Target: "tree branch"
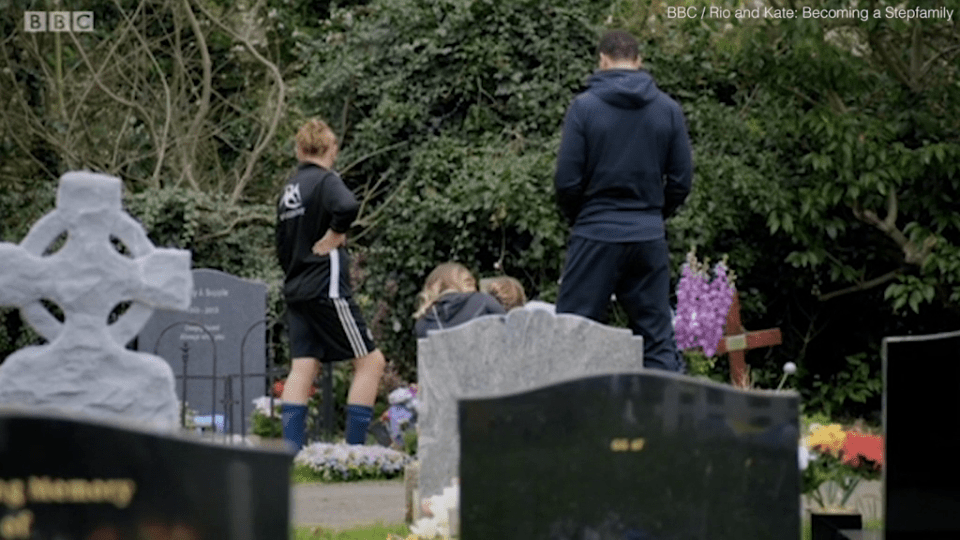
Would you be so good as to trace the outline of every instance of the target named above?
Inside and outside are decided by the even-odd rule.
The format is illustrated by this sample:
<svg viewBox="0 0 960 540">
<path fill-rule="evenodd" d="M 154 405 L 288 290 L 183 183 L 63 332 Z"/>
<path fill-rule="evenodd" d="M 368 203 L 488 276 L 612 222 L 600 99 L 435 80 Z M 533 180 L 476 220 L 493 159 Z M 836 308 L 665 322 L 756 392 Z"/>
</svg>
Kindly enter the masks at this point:
<svg viewBox="0 0 960 540">
<path fill-rule="evenodd" d="M 194 165 L 201 127 L 209 111 L 212 81 L 212 63 L 203 32 L 192 9 L 190 0 L 183 0 L 183 6 L 195 38 L 201 55 L 202 74 L 201 85 L 201 93 L 197 111 L 189 127 L 186 148 L 184 155 L 184 168 L 183 173 L 193 189 L 199 189 L 199 184 L 194 176 Z"/>
<path fill-rule="evenodd" d="M 249 38 L 228 27 L 221 21 L 213 16 L 201 2 L 197 2 L 197 8 L 212 22 L 233 38 L 240 42 L 253 57 L 264 66 L 274 79 L 276 90 L 276 104 L 272 116 L 268 122 L 266 132 L 262 131 L 257 144 L 250 153 L 243 173 L 237 180 L 229 199 L 230 204 L 235 203 L 240 197 L 245 187 L 252 178 L 254 169 L 258 162 L 261 155 L 273 139 L 281 119 L 285 101 L 286 87 L 282 74 L 276 64 L 259 53 Z"/>
<path fill-rule="evenodd" d="M 868 281 L 864 281 L 850 287 L 824 294 L 817 295 L 819 301 L 824 302 L 840 296 L 870 289 L 876 287 L 893 279 L 900 274 L 900 270 L 898 269 Z"/>
<path fill-rule="evenodd" d="M 909 264 L 920 266 L 924 264 L 937 242 L 936 238 L 932 236 L 925 239 L 922 246 L 918 246 L 896 227 L 896 221 L 898 213 L 898 200 L 895 192 L 890 190 L 888 197 L 886 218 L 882 220 L 871 210 L 863 210 L 856 202 L 852 209 L 856 218 L 869 224 L 881 231 L 894 241 L 904 254 L 904 261 Z"/>
<path fill-rule="evenodd" d="M 195 237 L 195 242 L 205 241 L 229 235 L 237 226 L 243 223 L 260 222 L 270 225 L 274 225 L 274 220 L 273 216 L 268 216 L 260 214 L 253 215 L 243 216 L 237 218 L 229 224 L 227 228 L 217 232 L 201 236 Z"/>
</svg>

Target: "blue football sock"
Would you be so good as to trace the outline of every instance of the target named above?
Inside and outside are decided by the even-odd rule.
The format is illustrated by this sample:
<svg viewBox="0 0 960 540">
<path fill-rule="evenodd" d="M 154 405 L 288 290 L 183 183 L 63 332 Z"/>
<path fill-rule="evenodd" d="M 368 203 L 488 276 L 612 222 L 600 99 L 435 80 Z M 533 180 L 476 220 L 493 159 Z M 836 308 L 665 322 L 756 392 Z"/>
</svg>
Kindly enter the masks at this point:
<svg viewBox="0 0 960 540">
<path fill-rule="evenodd" d="M 290 443 L 298 451 L 303 447 L 304 441 L 305 424 L 307 409 L 307 405 L 303 404 L 282 403 L 281 408 L 281 414 L 283 438 Z"/>
<path fill-rule="evenodd" d="M 349 444 L 364 444 L 366 441 L 366 434 L 373 415 L 373 408 L 363 405 L 347 404 L 346 442 Z"/>
</svg>

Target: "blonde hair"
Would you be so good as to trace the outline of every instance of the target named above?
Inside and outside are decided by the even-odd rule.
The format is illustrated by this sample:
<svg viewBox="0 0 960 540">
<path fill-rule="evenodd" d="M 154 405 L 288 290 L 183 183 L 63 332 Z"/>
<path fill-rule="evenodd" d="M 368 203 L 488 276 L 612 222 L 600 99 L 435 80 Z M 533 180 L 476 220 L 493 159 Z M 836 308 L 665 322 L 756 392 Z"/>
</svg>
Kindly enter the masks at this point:
<svg viewBox="0 0 960 540">
<path fill-rule="evenodd" d="M 454 292 L 476 292 L 476 282 L 470 270 L 460 263 L 454 262 L 446 262 L 433 269 L 427 277 L 423 289 L 418 296 L 419 304 L 414 316 L 415 320 L 421 318 L 440 297 L 447 293 Z"/>
<path fill-rule="evenodd" d="M 481 287 L 482 291 L 495 297 L 504 308 L 508 311 L 514 308 L 523 306 L 527 300 L 522 284 L 515 278 L 507 276 L 500 276 L 498 277 L 485 279 L 481 280 Z"/>
<path fill-rule="evenodd" d="M 304 154 L 310 156 L 321 156 L 326 153 L 328 149 L 336 143 L 336 137 L 334 133 L 327 123 L 320 119 L 315 118 L 308 121 L 300 127 L 296 135 L 297 148 Z"/>
</svg>

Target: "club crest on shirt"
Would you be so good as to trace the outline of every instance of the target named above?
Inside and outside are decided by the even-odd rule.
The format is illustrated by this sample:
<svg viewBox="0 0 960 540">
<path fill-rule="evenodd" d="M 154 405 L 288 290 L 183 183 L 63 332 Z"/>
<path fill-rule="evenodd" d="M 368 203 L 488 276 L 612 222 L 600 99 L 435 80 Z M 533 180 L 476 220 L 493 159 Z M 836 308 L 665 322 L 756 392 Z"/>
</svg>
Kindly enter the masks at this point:
<svg viewBox="0 0 960 540">
<path fill-rule="evenodd" d="M 285 186 L 283 195 L 280 202 L 281 209 L 286 209 L 286 211 L 280 213 L 280 219 L 284 220 L 300 216 L 305 212 L 300 191 L 300 186 L 298 182 L 297 184 L 289 184 Z"/>
<path fill-rule="evenodd" d="M 282 205 L 288 209 L 294 209 L 302 207 L 302 200 L 300 192 L 300 186 L 298 182 L 297 184 L 290 184 L 286 185 L 282 199 Z"/>
</svg>

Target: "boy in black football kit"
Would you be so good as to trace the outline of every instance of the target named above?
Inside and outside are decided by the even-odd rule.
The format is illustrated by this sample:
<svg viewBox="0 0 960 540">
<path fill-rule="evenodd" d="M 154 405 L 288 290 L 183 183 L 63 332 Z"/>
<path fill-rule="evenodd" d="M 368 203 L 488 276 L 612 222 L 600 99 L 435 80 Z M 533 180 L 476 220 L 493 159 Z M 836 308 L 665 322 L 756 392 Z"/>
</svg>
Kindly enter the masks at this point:
<svg viewBox="0 0 960 540">
<path fill-rule="evenodd" d="M 297 134 L 298 169 L 286 184 L 278 205 L 276 240 L 280 263 L 285 273 L 284 292 L 291 350 L 291 369 L 281 397 L 281 413 L 284 438 L 299 450 L 303 446 L 307 405 L 310 389 L 322 363 L 353 359 L 355 372 L 347 398 L 346 440 L 350 444 L 364 444 L 385 362 L 384 356 L 376 346 L 357 305 L 353 300 L 349 274 L 349 258 L 343 246 L 345 235 L 357 214 L 359 205 L 355 197 L 332 167 L 338 153 L 336 137 L 327 124 L 320 120 L 311 120 L 302 126 Z"/>
</svg>

